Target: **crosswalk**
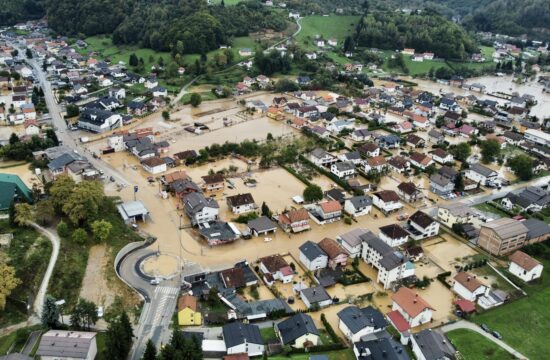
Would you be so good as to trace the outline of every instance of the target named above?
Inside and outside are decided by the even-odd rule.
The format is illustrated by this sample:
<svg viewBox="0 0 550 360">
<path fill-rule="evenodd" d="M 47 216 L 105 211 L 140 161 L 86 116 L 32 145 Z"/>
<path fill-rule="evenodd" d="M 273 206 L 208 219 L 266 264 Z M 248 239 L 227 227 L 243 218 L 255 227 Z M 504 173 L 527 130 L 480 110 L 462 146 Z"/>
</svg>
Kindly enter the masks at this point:
<svg viewBox="0 0 550 360">
<path fill-rule="evenodd" d="M 155 289 L 155 295 L 156 301 L 155 312 L 151 324 L 155 326 L 156 325 L 160 325 L 162 322 L 164 317 L 170 316 L 175 306 L 176 299 L 180 289 L 176 287 L 160 286 Z"/>
<path fill-rule="evenodd" d="M 161 286 L 159 286 L 155 288 L 155 296 L 159 294 L 170 295 L 177 295 L 179 291 L 179 288 L 175 287 Z"/>
</svg>

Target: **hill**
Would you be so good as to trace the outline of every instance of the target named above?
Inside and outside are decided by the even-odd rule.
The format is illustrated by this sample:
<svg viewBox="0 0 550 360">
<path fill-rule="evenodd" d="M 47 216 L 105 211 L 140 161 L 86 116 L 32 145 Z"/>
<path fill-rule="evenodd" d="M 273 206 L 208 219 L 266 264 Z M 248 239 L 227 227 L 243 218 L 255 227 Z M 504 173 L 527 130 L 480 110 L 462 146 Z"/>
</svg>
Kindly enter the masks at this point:
<svg viewBox="0 0 550 360">
<path fill-rule="evenodd" d="M 44 16 L 45 12 L 43 0 L 0 0 L 0 26 L 10 26 L 22 21 L 38 19 Z"/>
</svg>

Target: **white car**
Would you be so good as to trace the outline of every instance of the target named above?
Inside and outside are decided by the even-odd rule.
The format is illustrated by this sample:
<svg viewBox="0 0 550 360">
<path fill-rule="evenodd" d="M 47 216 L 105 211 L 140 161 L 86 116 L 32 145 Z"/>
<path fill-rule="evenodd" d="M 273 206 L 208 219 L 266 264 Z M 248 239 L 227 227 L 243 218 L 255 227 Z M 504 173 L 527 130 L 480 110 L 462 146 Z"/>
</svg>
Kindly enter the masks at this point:
<svg viewBox="0 0 550 360">
<path fill-rule="evenodd" d="M 99 306 L 97 309 L 97 315 L 100 319 L 101 318 L 104 316 L 104 308 L 103 306 Z"/>
</svg>

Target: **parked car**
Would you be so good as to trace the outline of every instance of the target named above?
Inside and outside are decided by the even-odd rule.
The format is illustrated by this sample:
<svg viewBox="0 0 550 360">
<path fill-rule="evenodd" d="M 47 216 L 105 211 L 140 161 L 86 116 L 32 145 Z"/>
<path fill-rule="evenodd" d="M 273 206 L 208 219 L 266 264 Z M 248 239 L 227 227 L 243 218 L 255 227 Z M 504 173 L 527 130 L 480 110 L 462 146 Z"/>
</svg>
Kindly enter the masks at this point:
<svg viewBox="0 0 550 360">
<path fill-rule="evenodd" d="M 500 339 L 502 339 L 502 335 L 498 332 L 497 331 L 493 331 L 492 334 L 495 338 Z"/>
<path fill-rule="evenodd" d="M 97 316 L 100 318 L 102 318 L 104 314 L 104 310 L 103 306 L 99 306 L 97 309 Z"/>
<path fill-rule="evenodd" d="M 488 325 L 484 324 L 484 323 L 479 326 L 486 332 L 491 332 L 490 328 L 488 327 L 489 326 Z"/>
</svg>

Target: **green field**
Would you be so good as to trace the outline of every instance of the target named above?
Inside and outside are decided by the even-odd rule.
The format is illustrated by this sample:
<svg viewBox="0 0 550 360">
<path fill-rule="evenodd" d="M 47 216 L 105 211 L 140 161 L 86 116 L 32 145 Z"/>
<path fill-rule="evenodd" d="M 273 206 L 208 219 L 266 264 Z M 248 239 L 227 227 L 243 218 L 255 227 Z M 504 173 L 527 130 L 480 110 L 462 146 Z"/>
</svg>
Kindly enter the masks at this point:
<svg viewBox="0 0 550 360">
<path fill-rule="evenodd" d="M 328 356 L 329 360 L 355 360 L 355 356 L 352 349 L 345 349 L 345 350 L 326 352 L 319 354 L 324 354 Z M 282 355 L 274 356 L 270 356 L 269 359 L 272 360 L 309 360 L 311 354 L 296 354 L 289 357 Z"/>
<path fill-rule="evenodd" d="M 514 359 L 514 357 L 505 350 L 476 332 L 465 329 L 457 329 L 446 334 L 456 348 L 461 354 L 465 360 L 495 360 Z"/>
<path fill-rule="evenodd" d="M 548 351 L 548 324 L 550 324 L 550 284 L 550 260 L 542 260 L 544 267 L 543 278 L 542 284 L 527 285 L 523 288 L 528 294 L 528 296 L 499 307 L 493 309 L 473 317 L 471 320 L 478 324 L 485 323 L 492 329 L 500 332 L 505 342 L 523 354 L 532 359 L 541 359 L 546 358 Z"/>
<path fill-rule="evenodd" d="M 237 62 L 243 59 L 239 54 L 239 49 L 244 48 L 251 48 L 253 51 L 259 44 L 255 40 L 250 37 L 246 36 L 247 37 L 236 37 L 231 40 L 231 49 Z M 187 54 L 182 57 L 187 64 L 191 64 L 201 57 L 199 54 Z M 217 49 L 211 51 L 207 53 L 207 59 L 211 61 L 217 53 L 222 53 L 225 49 Z"/>
<path fill-rule="evenodd" d="M 506 217 L 510 216 L 506 213 L 497 208 L 486 203 L 482 203 L 474 206 L 477 209 L 481 210 L 482 212 L 491 213 L 497 215 L 499 216 L 497 217 Z"/>
<path fill-rule="evenodd" d="M 297 40 L 303 44 L 309 49 L 313 49 L 317 47 L 313 44 L 313 41 L 318 34 L 325 39 L 334 39 L 338 40 L 338 46 L 340 46 L 346 37 L 352 33 L 356 24 L 359 19 L 359 16 L 323 16 L 317 15 L 303 18 L 300 23 L 302 27 L 301 31 L 297 36 Z"/>
<path fill-rule="evenodd" d="M 447 67 L 448 69 L 448 65 L 444 61 L 430 60 L 425 60 L 422 62 L 418 62 L 412 61 L 409 55 L 404 55 L 404 60 L 406 65 L 409 70 L 410 75 L 418 75 L 425 74 L 429 72 L 432 67 L 435 72 L 438 68 Z"/>
</svg>

